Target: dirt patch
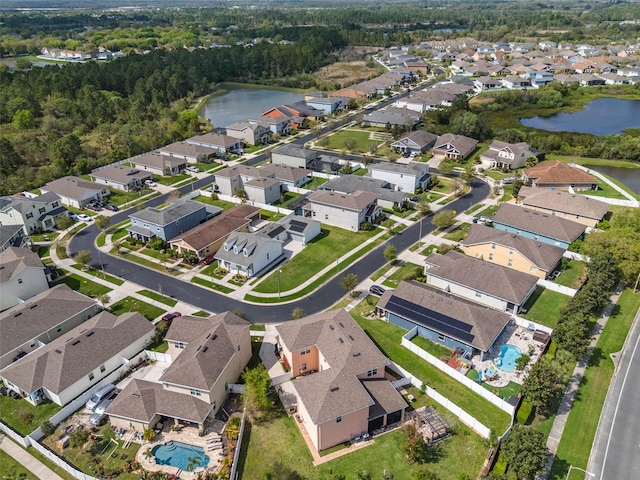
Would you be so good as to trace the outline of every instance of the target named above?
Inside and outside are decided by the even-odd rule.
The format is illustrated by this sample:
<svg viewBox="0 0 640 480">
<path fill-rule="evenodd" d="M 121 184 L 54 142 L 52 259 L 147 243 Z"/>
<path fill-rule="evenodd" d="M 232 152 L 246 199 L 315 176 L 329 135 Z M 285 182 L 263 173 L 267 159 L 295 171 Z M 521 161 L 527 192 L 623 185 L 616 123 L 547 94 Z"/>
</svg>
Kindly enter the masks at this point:
<svg viewBox="0 0 640 480">
<path fill-rule="evenodd" d="M 314 78 L 323 85 L 321 89 L 337 89 L 378 76 L 383 68 L 376 62 L 371 59 L 371 55 L 379 50 L 374 47 L 349 47 L 339 52 L 337 55 L 339 61 L 330 65 L 323 67 L 319 70 L 313 73 Z"/>
</svg>

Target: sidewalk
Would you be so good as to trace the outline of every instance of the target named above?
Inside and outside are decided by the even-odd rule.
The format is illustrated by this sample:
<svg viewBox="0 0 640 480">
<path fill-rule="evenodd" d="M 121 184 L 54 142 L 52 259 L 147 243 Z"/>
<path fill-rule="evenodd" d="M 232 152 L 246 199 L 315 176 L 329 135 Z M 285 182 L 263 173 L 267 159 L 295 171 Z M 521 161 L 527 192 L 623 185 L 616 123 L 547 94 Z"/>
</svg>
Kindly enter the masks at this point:
<svg viewBox="0 0 640 480">
<path fill-rule="evenodd" d="M 0 435 L 0 448 L 22 465 L 28 470 L 42 480 L 63 480 L 62 478 L 45 465 L 39 460 L 25 450 L 3 435 Z M 5 475 L 7 472 L 3 472 Z"/>
</svg>

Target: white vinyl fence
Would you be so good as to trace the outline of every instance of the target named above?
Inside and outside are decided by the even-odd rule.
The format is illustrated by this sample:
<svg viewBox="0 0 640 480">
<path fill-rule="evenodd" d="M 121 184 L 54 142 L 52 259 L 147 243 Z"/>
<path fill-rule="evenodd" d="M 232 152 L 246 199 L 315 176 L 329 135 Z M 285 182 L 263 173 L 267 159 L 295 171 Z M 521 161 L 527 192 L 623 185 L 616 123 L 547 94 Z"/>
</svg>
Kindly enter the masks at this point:
<svg viewBox="0 0 640 480">
<path fill-rule="evenodd" d="M 577 290 L 569 287 L 564 286 L 548 280 L 538 279 L 537 284 L 538 285 L 550 290 L 572 297 L 577 293 Z"/>
<path fill-rule="evenodd" d="M 171 364 L 172 360 L 171 355 L 170 355 L 166 353 L 162 353 L 153 351 L 145 350 L 145 354 L 149 359 L 154 361 L 158 361 Z"/>
</svg>

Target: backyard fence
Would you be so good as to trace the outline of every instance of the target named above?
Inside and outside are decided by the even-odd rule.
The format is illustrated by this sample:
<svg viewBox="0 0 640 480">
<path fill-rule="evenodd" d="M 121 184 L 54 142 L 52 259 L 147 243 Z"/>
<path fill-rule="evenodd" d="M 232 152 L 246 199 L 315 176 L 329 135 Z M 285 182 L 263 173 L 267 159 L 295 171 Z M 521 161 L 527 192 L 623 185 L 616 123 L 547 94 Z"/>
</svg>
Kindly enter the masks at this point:
<svg viewBox="0 0 640 480">
<path fill-rule="evenodd" d="M 426 385 L 424 390 L 426 394 L 455 415 L 456 415 L 459 420 L 468 426 L 478 434 L 484 438 L 490 438 L 491 430 L 461 408 L 436 391 L 436 390 Z M 417 388 L 422 389 L 424 383 L 409 372 L 398 365 L 392 362 L 393 369 L 401 373 L 410 380 L 411 384 Z"/>
<path fill-rule="evenodd" d="M 87 474 L 75 468 L 69 464 L 64 460 L 57 455 L 52 451 L 43 445 L 35 441 L 31 445 L 34 449 L 44 456 L 50 461 L 71 475 L 75 478 L 79 480 L 98 480 L 97 478 Z"/>
<path fill-rule="evenodd" d="M 581 262 L 589 263 L 590 261 L 590 257 L 581 254 L 576 252 L 568 251 L 570 250 L 565 250 L 563 254 L 563 257 L 572 260 L 583 261 Z"/>
<path fill-rule="evenodd" d="M 158 361 L 166 363 L 171 363 L 172 361 L 171 355 L 170 355 L 166 353 L 162 353 L 153 351 L 145 350 L 145 353 L 147 357 L 151 360 Z"/>
<path fill-rule="evenodd" d="M 514 406 L 494 394 L 473 380 L 472 380 L 421 348 L 409 340 L 415 335 L 415 328 L 402 337 L 401 345 L 417 355 L 441 371 L 462 384 L 468 388 L 505 412 L 512 416 L 515 410 Z"/>
<path fill-rule="evenodd" d="M 517 326 L 523 327 L 529 330 L 543 331 L 550 334 L 554 331 L 551 327 L 545 326 L 524 318 L 520 317 L 514 315 L 514 319 Z"/>
<path fill-rule="evenodd" d="M 237 442 L 237 446 L 234 452 L 234 456 L 231 470 L 229 478 L 234 480 L 238 479 L 239 472 L 237 471 L 239 462 L 239 457 L 241 449 L 245 427 L 246 413 L 246 408 L 244 408 L 240 426 L 239 430 L 239 434 Z"/>
<path fill-rule="evenodd" d="M 285 373 L 278 376 L 272 378 L 272 386 L 276 386 L 286 382 L 292 379 L 292 372 L 290 371 Z"/>
<path fill-rule="evenodd" d="M 245 203 L 256 207 L 262 209 L 281 214 L 288 215 L 294 213 L 292 210 L 282 207 L 257 202 L 249 200 L 248 199 Z M 200 195 L 210 197 L 214 194 L 221 200 L 237 204 L 243 203 L 241 198 L 234 196 L 217 193 L 209 189 L 204 190 L 200 190 Z"/>
<path fill-rule="evenodd" d="M 564 286 L 548 280 L 538 279 L 537 284 L 538 285 L 547 289 L 572 297 L 577 293 L 577 290 L 569 287 Z"/>
</svg>

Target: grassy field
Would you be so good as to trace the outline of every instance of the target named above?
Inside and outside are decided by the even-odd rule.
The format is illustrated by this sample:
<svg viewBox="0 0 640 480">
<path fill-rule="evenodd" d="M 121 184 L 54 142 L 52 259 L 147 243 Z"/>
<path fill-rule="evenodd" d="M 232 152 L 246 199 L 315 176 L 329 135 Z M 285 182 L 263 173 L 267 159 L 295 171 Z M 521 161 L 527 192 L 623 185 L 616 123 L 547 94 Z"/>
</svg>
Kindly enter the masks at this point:
<svg viewBox="0 0 640 480">
<path fill-rule="evenodd" d="M 303 186 L 303 188 L 311 190 L 315 190 L 316 189 L 328 181 L 328 179 L 314 176 L 311 181 Z"/>
<path fill-rule="evenodd" d="M 111 312 L 116 315 L 120 315 L 124 313 L 135 311 L 141 313 L 146 318 L 151 321 L 163 315 L 167 311 L 132 297 L 125 297 L 125 298 L 113 304 L 110 308 Z"/>
<path fill-rule="evenodd" d="M 405 262 L 401 267 L 388 277 L 383 283 L 384 286 L 392 288 L 397 288 L 398 284 L 408 276 L 408 275 L 417 271 L 422 271 L 422 267 L 416 264 L 409 262 Z"/>
<path fill-rule="evenodd" d="M 410 340 L 421 348 L 437 358 L 447 358 L 447 361 L 451 356 L 452 350 L 442 345 L 438 344 L 423 337 L 417 335 Z"/>
<path fill-rule="evenodd" d="M 377 234 L 377 230 L 356 233 L 335 227 L 323 225 L 321 234 L 307 244 L 305 248 L 288 262 L 279 267 L 280 275 L 276 270 L 257 286 L 254 291 L 264 293 L 278 293 L 278 284 L 280 281 L 280 291 L 287 291 L 299 285 L 329 265 L 333 263 L 341 256 L 355 249 L 365 241 Z"/>
<path fill-rule="evenodd" d="M 170 307 L 176 307 L 177 301 L 171 298 L 165 296 L 161 294 L 148 290 L 144 289 L 137 292 L 139 294 L 147 297 L 157 301 L 166 305 Z"/>
<path fill-rule="evenodd" d="M 70 274 L 53 283 L 56 285 L 63 283 L 67 285 L 72 289 L 84 295 L 94 298 L 99 297 L 112 291 L 113 289 L 84 278 L 76 274 Z"/>
<path fill-rule="evenodd" d="M 107 274 L 95 269 L 91 268 L 84 270 L 83 269 L 84 266 L 80 264 L 73 264 L 72 267 L 78 270 L 83 270 L 83 272 L 91 275 L 98 278 L 101 278 L 107 281 L 116 285 L 122 285 L 125 281 L 111 275 Z"/>
<path fill-rule="evenodd" d="M 370 132 L 366 131 L 352 130 L 346 129 L 348 130 L 343 130 L 336 134 L 329 136 L 329 143 L 328 147 L 337 150 L 347 150 L 344 142 L 348 139 L 352 139 L 356 142 L 352 152 L 363 153 L 369 152 L 371 143 L 375 143 L 378 145 L 383 142 L 376 140 L 372 140 L 369 138 Z"/>
<path fill-rule="evenodd" d="M 43 421 L 48 419 L 59 411 L 61 407 L 51 402 L 45 403 L 35 406 L 22 399 L 17 399 L 7 396 L 0 396 L 0 411 L 2 414 L 2 420 L 20 434 L 26 436 L 38 428 Z"/>
<path fill-rule="evenodd" d="M 540 287 L 536 287 L 536 290 L 525 305 L 527 312 L 518 314 L 522 317 L 552 328 L 556 326 L 562 307 L 570 300 L 569 296 Z"/>
<path fill-rule="evenodd" d="M 0 473 L 0 479 L 14 480 L 36 480 L 39 478 L 24 467 L 12 457 L 4 451 L 0 450 Z M 9 442 L 8 438 L 5 442 Z"/>
<path fill-rule="evenodd" d="M 225 286 L 199 277 L 193 277 L 191 281 L 196 284 L 224 293 L 230 293 L 234 291 L 234 289 Z"/>
<path fill-rule="evenodd" d="M 614 372 L 614 365 L 610 355 L 622 350 L 628 332 L 632 324 L 635 314 L 640 306 L 640 293 L 633 294 L 630 289 L 626 289 L 622 294 L 615 310 L 602 333 L 591 358 L 580 386 L 561 439 L 551 473 L 550 479 L 557 480 L 565 479 L 570 465 L 586 468 L 591 448 L 609 385 Z M 577 473 L 568 478 L 577 480 L 581 477 Z"/>
</svg>

